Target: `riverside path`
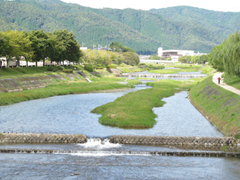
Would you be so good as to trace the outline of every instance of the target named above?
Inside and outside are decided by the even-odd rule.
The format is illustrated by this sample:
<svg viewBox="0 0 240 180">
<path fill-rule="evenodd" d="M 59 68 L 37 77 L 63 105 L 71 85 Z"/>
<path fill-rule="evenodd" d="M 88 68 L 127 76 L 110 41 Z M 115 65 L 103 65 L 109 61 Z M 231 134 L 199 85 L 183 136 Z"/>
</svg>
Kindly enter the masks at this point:
<svg viewBox="0 0 240 180">
<path fill-rule="evenodd" d="M 212 79 L 214 83 L 223 88 L 236 94 L 240 95 L 240 90 L 237 89 L 233 87 L 226 84 L 221 80 L 221 82 L 222 83 L 218 84 L 218 77 L 222 77 L 220 76 L 224 73 L 220 72 L 217 72 L 213 77 L 213 79 Z"/>
</svg>

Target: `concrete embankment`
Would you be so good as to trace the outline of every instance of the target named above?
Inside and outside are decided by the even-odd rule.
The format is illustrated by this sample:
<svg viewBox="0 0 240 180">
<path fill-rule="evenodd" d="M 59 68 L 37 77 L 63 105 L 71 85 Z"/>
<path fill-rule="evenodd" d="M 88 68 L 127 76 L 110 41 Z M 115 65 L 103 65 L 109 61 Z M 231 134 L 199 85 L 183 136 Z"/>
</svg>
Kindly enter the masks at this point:
<svg viewBox="0 0 240 180">
<path fill-rule="evenodd" d="M 126 144 L 147 145 L 183 145 L 187 146 L 191 145 L 208 146 L 240 146 L 240 140 L 237 140 L 231 137 L 192 137 L 170 136 L 141 136 L 121 135 L 115 135 L 111 136 L 109 142 L 114 143 Z M 31 133 L 27 134 L 21 133 L 0 133 L 0 144 L 15 143 L 54 143 L 87 143 L 87 136 L 78 134 L 35 134 Z"/>
<path fill-rule="evenodd" d="M 64 74 L 60 75 L 54 75 L 38 76 L 26 77 L 16 78 L 12 78 L 0 79 L 0 93 L 9 92 L 14 92 L 21 91 L 25 89 L 31 89 L 42 88 L 49 84 L 55 83 L 58 81 L 71 81 L 75 80 L 80 81 L 80 80 L 84 81 L 83 77 L 77 74 Z"/>
<path fill-rule="evenodd" d="M 123 135 L 119 136 L 115 135 L 110 138 L 110 142 L 113 143 L 127 144 L 146 145 L 183 145 L 190 146 L 192 145 L 197 146 L 195 145 L 202 146 L 240 146 L 240 141 L 230 137 L 191 137 L 171 136 L 129 136 Z"/>
<path fill-rule="evenodd" d="M 58 143 L 83 143 L 87 142 L 87 136 L 80 134 L 38 134 L 28 133 L 30 134 L 20 133 L 0 133 L 0 144 L 13 143 L 37 143 L 35 144 L 42 143 L 49 143 L 53 144 Z"/>
</svg>

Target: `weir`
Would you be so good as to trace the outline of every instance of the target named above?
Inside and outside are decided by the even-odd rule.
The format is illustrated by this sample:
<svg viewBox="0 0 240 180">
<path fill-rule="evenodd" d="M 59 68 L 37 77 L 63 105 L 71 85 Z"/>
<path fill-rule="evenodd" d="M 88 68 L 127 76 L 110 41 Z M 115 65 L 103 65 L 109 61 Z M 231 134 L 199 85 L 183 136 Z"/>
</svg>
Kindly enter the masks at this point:
<svg viewBox="0 0 240 180">
<path fill-rule="evenodd" d="M 152 155 L 159 156 L 179 156 L 184 157 L 188 156 L 201 157 L 235 157 L 239 158 L 240 157 L 240 153 L 232 152 L 210 152 L 202 151 L 195 152 L 197 151 L 96 151 L 88 151 L 66 150 L 62 150 L 42 149 L 0 149 L 0 153 L 14 153 L 35 154 L 67 154 L 81 156 L 120 156 L 124 155 L 133 156 L 154 156 Z"/>
<path fill-rule="evenodd" d="M 133 78 L 137 77 L 148 78 L 176 78 L 202 78 L 208 76 L 205 74 L 163 74 L 147 73 L 123 73 L 119 75 L 116 76 L 119 77 L 128 77 Z"/>
<path fill-rule="evenodd" d="M 231 137 L 195 137 L 173 136 L 144 136 L 122 135 L 115 135 L 110 137 L 109 142 L 112 143 L 139 145 L 170 145 L 201 146 L 229 146 L 233 147 L 236 146 L 240 146 L 240 140 L 235 139 Z M 85 143 L 90 140 L 88 140 L 87 136 L 80 134 L 37 134 L 29 133 L 31 134 L 19 133 L 0 133 L 0 144 L 13 143 L 31 143 L 42 144 L 47 143 L 53 144 L 60 143 L 58 144 L 75 143 Z"/>
</svg>

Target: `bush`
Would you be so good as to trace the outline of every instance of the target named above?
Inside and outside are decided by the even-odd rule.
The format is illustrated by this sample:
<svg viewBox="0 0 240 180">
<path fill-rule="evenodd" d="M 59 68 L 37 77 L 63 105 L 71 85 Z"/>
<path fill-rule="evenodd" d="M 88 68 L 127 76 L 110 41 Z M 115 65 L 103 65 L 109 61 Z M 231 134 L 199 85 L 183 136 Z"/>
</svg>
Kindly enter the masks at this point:
<svg viewBox="0 0 240 180">
<path fill-rule="evenodd" d="M 121 63 L 120 66 L 123 67 L 128 66 L 124 63 Z"/>
<path fill-rule="evenodd" d="M 73 69 L 63 69 L 63 72 L 66 73 L 73 73 Z"/>
<path fill-rule="evenodd" d="M 118 66 L 115 64 L 110 64 L 106 67 L 109 68 L 116 68 Z"/>
<path fill-rule="evenodd" d="M 96 65 L 96 69 L 104 69 L 106 67 L 104 65 L 98 64 Z"/>
<path fill-rule="evenodd" d="M 84 67 L 84 69 L 90 72 L 93 72 L 94 70 L 94 68 L 92 64 L 86 64 Z"/>
<path fill-rule="evenodd" d="M 51 67 L 47 67 L 47 71 L 53 71 L 54 72 L 59 71 L 65 69 L 61 66 L 49 66 Z"/>
</svg>

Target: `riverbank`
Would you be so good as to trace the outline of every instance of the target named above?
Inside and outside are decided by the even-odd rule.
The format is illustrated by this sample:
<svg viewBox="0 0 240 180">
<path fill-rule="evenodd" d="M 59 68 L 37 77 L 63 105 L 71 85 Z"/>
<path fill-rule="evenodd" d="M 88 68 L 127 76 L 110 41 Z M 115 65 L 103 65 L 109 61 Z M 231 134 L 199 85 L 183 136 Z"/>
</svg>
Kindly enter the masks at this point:
<svg viewBox="0 0 240 180">
<path fill-rule="evenodd" d="M 135 129 L 148 128 L 152 128 L 156 122 L 155 117 L 156 119 L 156 113 L 155 115 L 152 109 L 154 107 L 159 107 L 163 106 L 165 102 L 160 99 L 174 95 L 175 92 L 178 92 L 183 90 L 187 90 L 193 86 L 197 81 L 184 81 L 164 80 L 156 82 L 146 84 L 153 87 L 152 88 L 130 93 L 118 98 L 113 102 L 103 105 L 94 109 L 92 112 L 98 114 L 102 115 L 99 120 L 100 123 L 104 125 L 122 128 L 131 128 Z"/>
<path fill-rule="evenodd" d="M 73 82 L 69 83 L 67 82 L 56 84 L 49 85 L 43 88 L 37 89 L 28 90 L 24 90 L 19 92 L 1 93 L 0 94 L 0 106 L 12 104 L 35 99 L 47 98 L 48 97 L 60 95 L 74 94 L 81 93 L 100 92 L 104 90 L 114 90 L 119 89 L 134 88 L 133 84 L 137 84 L 141 82 L 134 81 L 134 83 L 130 81 L 129 80 L 130 84 L 125 85 L 114 82 L 110 82 L 106 81 L 105 82 L 101 81 L 102 82 Z"/>
<path fill-rule="evenodd" d="M 224 135 L 233 137 L 240 138 L 240 120 L 239 122 L 240 112 L 239 108 L 240 106 L 240 99 L 239 95 L 235 94 L 220 87 L 215 84 L 212 80 L 212 75 L 203 81 L 199 83 L 190 90 L 189 96 L 192 103 L 211 123 L 221 131 Z"/>
</svg>

